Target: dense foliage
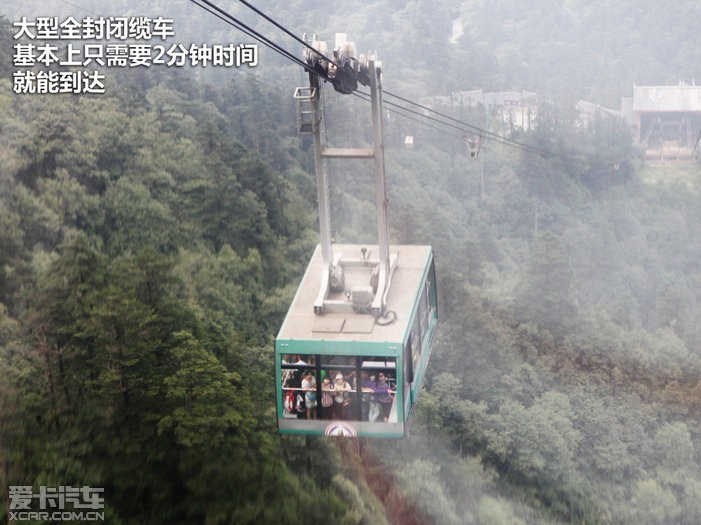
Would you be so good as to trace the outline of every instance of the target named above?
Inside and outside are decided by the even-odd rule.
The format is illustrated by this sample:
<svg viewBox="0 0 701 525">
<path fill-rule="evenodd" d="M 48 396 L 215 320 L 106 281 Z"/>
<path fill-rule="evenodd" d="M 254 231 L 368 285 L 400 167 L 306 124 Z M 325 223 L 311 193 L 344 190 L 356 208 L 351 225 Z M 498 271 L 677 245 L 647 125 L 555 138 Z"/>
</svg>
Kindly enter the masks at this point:
<svg viewBox="0 0 701 525">
<path fill-rule="evenodd" d="M 317 33 L 331 45 L 336 32 L 348 33 L 357 43 L 359 52 L 378 50 L 394 91 L 414 98 L 474 89 L 493 90 L 515 89 L 533 91 L 568 103 L 582 98 L 617 110 L 622 96 L 632 96 L 632 85 L 664 85 L 701 78 L 701 37 L 695 27 L 701 13 L 701 5 L 694 0 L 669 0 L 662 11 L 654 0 L 620 0 L 613 5 L 607 0 L 528 1 L 500 0 L 398 0 L 348 1 L 338 5 L 300 0 L 258 0 L 254 4 L 298 35 Z M 6 16 L 49 16 L 70 12 L 76 16 L 100 15 L 166 16 L 175 19 L 176 40 L 183 42 L 237 43 L 254 41 L 249 37 L 228 26 L 187 0 L 110 0 L 108 8 L 102 0 L 84 0 L 72 7 L 63 0 L 6 0 Z M 299 44 L 284 36 L 269 23 L 237 2 L 221 4 L 232 14 L 292 52 L 299 49 Z M 261 45 L 261 62 L 269 67 L 269 79 L 301 79 L 298 67 Z M 217 76 L 223 81 L 227 73 Z"/>
<path fill-rule="evenodd" d="M 220 88 L 200 86 L 183 73 L 159 82 L 157 74 L 139 76 L 115 74 L 105 96 L 14 96 L 9 82 L 2 79 L 0 101 L 0 327 L 0 480 L 3 485 L 104 487 L 108 523 L 296 523 L 304 515 L 315 522 L 356 512 L 346 494 L 331 491 L 338 469 L 330 470 L 339 459 L 320 442 L 316 447 L 330 468 L 312 465 L 296 441 L 281 442 L 274 432 L 271 339 L 294 289 L 288 285 L 300 272 L 313 245 L 313 205 L 301 192 L 310 178 L 295 158 L 299 148 L 290 137 L 295 115 L 280 118 L 280 111 L 291 111 L 288 99 L 278 99 L 275 112 L 259 103 L 262 96 L 275 99 L 254 77 L 238 76 Z M 2 498 L 0 517 L 7 518 L 7 498 Z"/>
</svg>

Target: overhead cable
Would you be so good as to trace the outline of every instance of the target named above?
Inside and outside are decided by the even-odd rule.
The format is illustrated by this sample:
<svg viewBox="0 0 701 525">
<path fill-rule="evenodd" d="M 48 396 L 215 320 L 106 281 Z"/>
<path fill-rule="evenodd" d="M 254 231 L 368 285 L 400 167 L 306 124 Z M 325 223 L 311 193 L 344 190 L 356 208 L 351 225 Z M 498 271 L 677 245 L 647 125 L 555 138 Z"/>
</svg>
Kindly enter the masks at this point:
<svg viewBox="0 0 701 525">
<path fill-rule="evenodd" d="M 245 0 L 238 0 L 243 4 L 284 32 L 299 43 L 315 53 L 324 60 L 338 67 L 340 66 L 330 58 L 321 53 L 302 38 L 300 38 L 292 32 L 257 8 Z M 200 0 L 205 1 L 207 0 Z"/>
<path fill-rule="evenodd" d="M 387 95 L 417 107 L 423 110 L 434 114 L 485 135 L 499 141 L 508 142 L 525 150 L 545 156 L 557 156 L 556 154 L 549 151 L 538 148 L 534 146 L 503 137 L 493 132 L 488 131 L 445 114 L 427 106 L 418 103 L 386 90 L 382 92 Z"/>
<path fill-rule="evenodd" d="M 411 113 L 433 122 L 465 132 L 471 130 L 500 143 L 513 148 L 547 157 L 561 157 L 561 155 L 508 138 L 455 118 L 386 90 L 383 93 L 405 103 L 422 109 L 424 113 L 419 112 L 389 101 L 384 101 L 385 105 L 391 106 L 400 111 Z M 317 75 L 330 82 L 330 78 L 312 67 L 304 61 L 244 23 L 226 11 L 208 0 L 189 0 L 193 3 L 223 21 L 262 43 L 277 53 L 299 65 L 309 72 Z M 325 56 L 274 19 L 245 0 L 238 0 L 244 5 L 304 46 L 318 55 L 321 59 L 338 66 L 331 58 Z M 417 119 L 411 119 L 435 129 L 439 129 Z M 427 111 L 449 122 L 425 114 Z M 410 118 L 404 113 L 404 118 Z"/>
<path fill-rule="evenodd" d="M 308 71 L 318 75 L 326 80 L 330 80 L 326 76 L 315 70 L 295 54 L 288 51 L 238 19 L 229 13 L 213 4 L 207 0 L 189 0 L 194 4 L 244 33 L 250 37 L 260 42 L 275 52 L 299 65 Z"/>
</svg>

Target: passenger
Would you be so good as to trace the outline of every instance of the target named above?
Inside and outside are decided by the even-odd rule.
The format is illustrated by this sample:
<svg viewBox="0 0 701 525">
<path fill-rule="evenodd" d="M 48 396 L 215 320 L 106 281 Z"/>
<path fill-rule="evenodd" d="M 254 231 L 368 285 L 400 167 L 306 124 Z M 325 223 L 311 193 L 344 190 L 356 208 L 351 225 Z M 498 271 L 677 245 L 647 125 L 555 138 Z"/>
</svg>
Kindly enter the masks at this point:
<svg viewBox="0 0 701 525">
<path fill-rule="evenodd" d="M 357 389 L 357 382 L 356 375 L 355 371 L 352 371 L 346 375 L 346 380 L 351 386 L 353 391 Z"/>
<path fill-rule="evenodd" d="M 320 413 L 320 419 L 332 419 L 332 411 L 334 386 L 331 382 L 331 377 L 327 374 L 323 379 L 322 384 L 322 391 Z"/>
<path fill-rule="evenodd" d="M 302 365 L 306 368 L 301 369 L 297 368 L 286 368 L 284 373 L 287 380 L 287 387 L 294 391 L 294 410 L 298 419 L 303 419 L 306 415 L 305 397 L 304 393 L 301 389 L 302 378 L 306 373 L 306 369 L 307 363 L 297 354 L 292 355 L 288 355 L 289 362 L 286 363 L 285 359 L 282 360 L 283 364 Z"/>
<path fill-rule="evenodd" d="M 364 404 L 363 419 L 374 423 L 380 414 L 380 408 L 377 399 L 377 395 L 376 376 L 375 372 L 369 372 L 369 376 L 367 372 L 362 372 L 363 382 L 362 387 Z"/>
<path fill-rule="evenodd" d="M 298 419 L 304 419 L 306 412 L 304 405 L 304 397 L 301 388 L 302 376 L 299 369 L 287 369 L 290 373 L 288 376 L 287 386 L 294 394 L 293 406 L 294 410 L 293 411 Z"/>
<path fill-rule="evenodd" d="M 387 379 L 384 373 L 380 372 L 376 384 L 377 399 L 384 422 L 388 421 L 392 403 L 389 386 L 386 380 Z"/>
<path fill-rule="evenodd" d="M 338 373 L 335 377 L 333 415 L 334 419 L 350 420 L 351 411 L 352 395 L 351 396 L 352 389 L 349 383 L 344 378 L 342 374 Z"/>
<path fill-rule="evenodd" d="M 311 371 L 307 370 L 303 372 L 303 378 L 301 383 L 301 387 L 305 394 L 305 402 L 307 419 L 316 419 L 316 408 L 317 404 L 316 397 L 316 380 Z"/>
</svg>

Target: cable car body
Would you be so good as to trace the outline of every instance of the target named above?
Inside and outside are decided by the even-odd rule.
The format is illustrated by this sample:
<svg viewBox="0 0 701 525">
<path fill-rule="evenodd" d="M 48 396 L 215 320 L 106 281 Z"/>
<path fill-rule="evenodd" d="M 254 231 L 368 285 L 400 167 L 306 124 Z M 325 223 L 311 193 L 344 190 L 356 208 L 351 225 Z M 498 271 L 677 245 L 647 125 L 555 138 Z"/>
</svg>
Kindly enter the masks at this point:
<svg viewBox="0 0 701 525">
<path fill-rule="evenodd" d="M 437 299 L 433 253 L 430 246 L 389 245 L 387 184 L 384 169 L 381 64 L 375 57 L 355 59 L 355 45 L 348 42 L 344 34 L 337 34 L 333 61 L 325 55 L 326 45 L 314 36 L 305 55 L 311 85 L 295 89 L 295 96 L 299 104 L 299 132 L 313 135 L 320 232 L 320 241 L 307 268 L 275 342 L 277 419 L 280 432 L 313 435 L 381 437 L 396 438 L 406 434 L 428 362 L 437 321 Z M 345 159 L 368 159 L 373 161 L 377 223 L 377 242 L 374 246 L 332 243 L 327 166 L 328 158 Z M 340 93 L 352 93 L 356 80 L 369 86 L 372 111 L 372 148 L 326 147 L 320 75 L 329 80 Z M 341 69 L 346 78 L 340 80 Z"/>
<path fill-rule="evenodd" d="M 412 412 L 419 394 L 437 323 L 437 302 L 434 261 L 431 246 L 392 246 L 398 254 L 399 260 L 387 298 L 387 316 L 383 319 L 375 318 L 362 308 L 332 308 L 323 315 L 315 314 L 312 307 L 319 289 L 323 265 L 321 247 L 317 246 L 276 340 L 275 354 L 278 428 L 283 433 L 321 435 L 334 435 L 335 428 L 347 435 L 374 437 L 399 438 L 406 434 Z M 307 418 L 306 406 L 300 411 L 292 409 L 284 399 L 306 397 L 299 379 L 306 370 L 312 373 L 315 381 L 316 419 Z M 351 388 L 344 398 L 345 407 L 334 398 L 329 411 L 322 406 L 324 378 L 329 376 L 332 387 L 340 373 Z M 360 289 L 367 283 L 368 267 L 349 264 L 344 271 L 347 290 Z M 378 407 L 380 394 L 364 386 L 373 373 L 379 378 L 380 373 L 384 374 L 389 387 L 389 402 L 385 396 L 382 406 Z M 336 250 L 346 256 L 359 256 L 349 261 L 362 261 L 362 245 L 335 245 Z M 346 291 L 331 294 L 341 301 L 352 303 L 352 299 Z M 373 417 L 373 408 L 382 410 L 378 416 Z M 369 253 L 376 253 L 377 246 L 369 247 Z"/>
</svg>

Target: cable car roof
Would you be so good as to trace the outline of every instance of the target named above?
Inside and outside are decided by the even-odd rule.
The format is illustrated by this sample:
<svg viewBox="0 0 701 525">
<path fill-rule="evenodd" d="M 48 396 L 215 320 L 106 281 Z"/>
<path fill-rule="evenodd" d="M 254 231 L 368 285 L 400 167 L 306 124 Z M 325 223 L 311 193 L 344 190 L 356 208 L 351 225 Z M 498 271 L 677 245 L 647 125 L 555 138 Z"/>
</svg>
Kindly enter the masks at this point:
<svg viewBox="0 0 701 525">
<path fill-rule="evenodd" d="M 323 265 L 320 245 L 318 245 L 306 270 L 299 288 L 277 337 L 278 341 L 282 340 L 384 342 L 402 342 L 409 327 L 408 324 L 417 301 L 424 277 L 432 257 L 431 246 L 403 245 L 392 245 L 390 250 L 398 255 L 398 263 L 387 298 L 387 312 L 396 315 L 396 320 L 385 325 L 377 322 L 371 314 L 348 311 L 328 311 L 319 316 L 314 313 L 313 305 L 319 291 Z M 360 257 L 362 248 L 366 248 L 370 254 L 378 254 L 378 246 L 353 244 L 344 245 L 334 244 L 334 252 L 354 258 Z M 369 285 L 367 272 L 359 271 L 346 271 L 346 290 Z M 334 299 L 344 300 L 345 292 L 334 294 Z"/>
</svg>

